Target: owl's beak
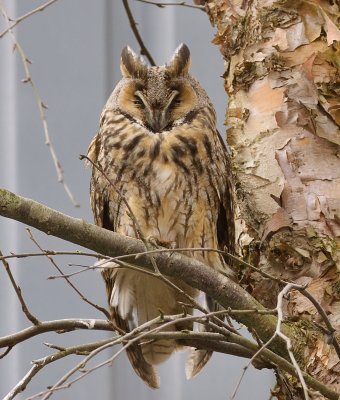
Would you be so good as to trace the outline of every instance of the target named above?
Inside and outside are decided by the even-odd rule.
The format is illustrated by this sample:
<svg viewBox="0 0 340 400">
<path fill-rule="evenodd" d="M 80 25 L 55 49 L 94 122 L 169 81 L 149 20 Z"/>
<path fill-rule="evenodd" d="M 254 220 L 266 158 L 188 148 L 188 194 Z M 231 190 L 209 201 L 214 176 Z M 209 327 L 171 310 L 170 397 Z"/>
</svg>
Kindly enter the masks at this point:
<svg viewBox="0 0 340 400">
<path fill-rule="evenodd" d="M 150 116 L 149 120 L 148 122 L 150 126 L 155 133 L 161 132 L 169 123 L 169 121 L 166 110 L 156 109 L 154 109 Z"/>
</svg>

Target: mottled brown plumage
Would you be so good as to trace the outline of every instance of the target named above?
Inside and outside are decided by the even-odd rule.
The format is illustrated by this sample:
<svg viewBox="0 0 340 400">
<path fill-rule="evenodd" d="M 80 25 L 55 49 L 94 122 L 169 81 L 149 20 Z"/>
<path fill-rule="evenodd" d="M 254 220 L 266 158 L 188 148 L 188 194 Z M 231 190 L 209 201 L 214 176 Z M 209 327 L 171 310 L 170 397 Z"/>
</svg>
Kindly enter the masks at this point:
<svg viewBox="0 0 340 400">
<path fill-rule="evenodd" d="M 132 237 L 138 237 L 137 228 L 127 209 L 127 202 L 145 237 L 152 237 L 163 243 L 175 243 L 178 248 L 194 248 L 200 247 L 222 249 L 226 246 L 232 253 L 234 246 L 234 229 L 229 160 L 225 146 L 216 129 L 215 111 L 206 93 L 197 81 L 189 75 L 190 55 L 188 47 L 181 44 L 168 65 L 156 67 L 149 67 L 127 47 L 122 51 L 121 66 L 123 78 L 115 88 L 102 113 L 99 132 L 89 146 L 89 158 L 103 170 L 111 182 L 97 169 L 93 167 L 91 185 L 91 202 L 96 224 L 105 228 Z M 178 292 L 155 278 L 133 270 L 108 268 L 103 271 L 113 321 L 115 325 L 127 331 L 158 316 L 161 312 L 165 314 L 177 314 L 183 311 L 178 301 L 186 301 Z M 137 374 L 152 387 L 159 387 L 159 379 L 153 366 L 167 359 L 178 346 L 175 341 L 163 340 L 156 342 L 130 346 L 126 352 Z M 221 255 L 214 252 L 191 252 L 191 256 L 220 271 L 231 273 Z M 188 377 L 194 376 L 203 367 L 212 353 L 204 351 L 195 351 L 190 356 L 186 371 Z M 183 283 L 174 281 L 181 288 L 192 296 L 197 296 L 197 291 Z M 173 326 L 167 330 L 193 329 L 191 324 Z M 214 303 L 208 299 L 209 308 L 215 308 Z"/>
</svg>

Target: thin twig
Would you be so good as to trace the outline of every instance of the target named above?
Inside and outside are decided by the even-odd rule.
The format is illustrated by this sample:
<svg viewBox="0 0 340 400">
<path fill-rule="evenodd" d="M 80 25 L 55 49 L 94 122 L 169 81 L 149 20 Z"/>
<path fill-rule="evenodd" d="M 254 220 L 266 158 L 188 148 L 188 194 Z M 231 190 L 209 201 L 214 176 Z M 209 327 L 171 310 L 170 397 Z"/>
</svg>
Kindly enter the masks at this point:
<svg viewBox="0 0 340 400">
<path fill-rule="evenodd" d="M 125 262 L 117 258 L 113 258 L 112 260 L 121 267 L 133 269 L 140 272 L 145 274 L 145 273 L 163 281 L 167 285 L 175 290 L 184 297 L 188 299 L 190 303 L 189 307 L 195 308 L 200 311 L 204 314 L 210 316 L 217 324 L 210 321 L 209 324 L 217 331 L 221 333 L 229 332 L 229 331 L 239 334 L 232 326 L 226 324 L 223 320 L 219 319 L 216 315 L 226 314 L 225 310 L 222 310 L 222 312 L 217 314 L 210 312 L 199 303 L 191 296 L 170 280 L 160 273 L 150 271 L 146 270 L 134 265 Z M 103 264 L 102 268 L 111 268 Z M 105 260 L 100 262 L 105 264 Z M 112 267 L 116 269 L 116 266 Z"/>
<path fill-rule="evenodd" d="M 179 248 L 171 249 L 163 248 L 159 248 L 137 253 L 127 254 L 115 257 L 114 258 L 97 253 L 89 253 L 78 251 L 66 251 L 44 250 L 48 255 L 81 255 L 88 256 L 105 259 L 105 262 L 115 261 L 121 259 L 134 257 L 137 259 L 142 256 L 146 255 L 164 253 L 171 253 L 194 252 L 215 252 L 229 257 L 241 264 L 250 268 L 258 272 L 263 276 L 282 284 L 286 284 L 291 283 L 281 279 L 269 274 L 237 257 L 225 251 L 213 248 Z M 0 257 L 0 259 L 23 258 L 33 256 L 45 256 L 45 253 L 22 253 L 18 254 L 13 254 Z M 85 158 L 91 162 L 87 156 L 81 155 L 80 158 Z M 92 267 L 93 269 L 100 268 L 100 264 L 95 267 Z M 297 289 L 299 286 L 297 284 Z"/>
<path fill-rule="evenodd" d="M 112 362 L 119 354 L 135 341 L 139 341 L 143 338 L 147 339 L 152 338 L 156 340 L 166 337 L 171 340 L 171 333 L 176 338 L 185 340 L 186 337 L 190 338 L 194 335 L 201 338 L 206 338 L 210 335 L 218 335 L 219 334 L 206 333 L 202 334 L 196 333 L 176 332 L 178 333 L 168 332 L 157 333 L 172 324 L 182 321 L 196 321 L 204 324 L 205 315 L 199 317 L 195 316 L 182 316 L 181 314 L 172 316 L 161 316 L 140 326 L 133 331 L 114 340 L 107 347 L 112 346 L 115 344 L 128 341 L 126 345 L 117 352 L 109 359 L 101 363 L 86 371 L 81 375 L 73 380 L 63 385 L 70 376 L 74 374 L 77 370 L 83 369 L 88 360 L 106 348 L 106 347 L 96 349 L 94 355 L 92 353 L 70 371 L 59 380 L 60 385 L 43 392 L 37 394 L 29 399 L 30 400 L 39 396 L 46 395 L 45 400 L 51 395 L 53 391 L 67 388 L 87 375 L 97 369 Z M 261 348 L 262 357 L 272 364 L 276 365 L 292 375 L 298 377 L 297 371 L 293 365 L 283 358 L 274 353 L 270 349 Z M 229 332 L 228 335 L 215 336 L 215 339 L 224 340 L 241 346 L 249 350 L 253 353 L 258 353 L 258 345 L 243 337 Z M 338 400 L 338 394 L 330 389 L 307 374 L 302 372 L 303 376 L 310 387 L 318 391 L 328 398 L 334 400 Z M 161 324 L 161 325 L 149 331 L 147 329 L 151 328 L 154 324 Z M 213 336 L 209 337 L 213 340 Z"/>
<path fill-rule="evenodd" d="M 144 274 L 150 275 L 157 279 L 159 279 L 182 295 L 188 299 L 190 303 L 189 307 L 195 308 L 200 311 L 204 314 L 209 316 L 209 317 L 218 324 L 213 323 L 212 321 L 208 321 L 207 324 L 212 327 L 218 332 L 223 334 L 231 332 L 234 332 L 235 334 L 239 334 L 233 327 L 228 325 L 222 320 L 217 317 L 219 315 L 224 315 L 228 313 L 228 310 L 223 310 L 214 312 L 210 312 L 206 309 L 192 297 L 176 285 L 170 280 L 163 275 L 156 272 L 149 271 L 141 268 L 137 266 L 127 263 L 118 259 L 113 259 L 116 264 L 118 264 L 118 268 L 120 267 L 127 268 L 135 270 Z M 102 268 L 109 268 L 111 267 L 103 265 Z M 115 265 L 113 268 L 117 268 Z"/>
<path fill-rule="evenodd" d="M 136 237 L 141 239 L 144 244 L 145 248 L 147 252 L 151 250 L 150 248 L 150 244 L 143 232 L 143 231 L 130 205 L 126 199 L 124 195 L 115 185 L 109 177 L 101 167 L 90 159 L 88 156 L 81 154 L 79 157 L 81 160 L 86 159 L 94 168 L 100 172 L 110 185 L 112 189 L 116 191 L 120 198 L 124 203 L 128 210 L 129 216 L 133 223 L 135 227 L 135 231 L 137 231 Z M 153 256 L 146 253 L 154 269 L 157 274 L 161 275 L 156 262 Z"/>
<path fill-rule="evenodd" d="M 73 290 L 79 295 L 81 299 L 96 309 L 101 312 L 109 319 L 110 319 L 110 313 L 104 308 L 96 304 L 91 301 L 72 283 L 68 277 L 64 275 L 63 271 L 61 269 L 56 263 L 50 254 L 46 254 L 46 256 L 52 264 L 58 271 L 61 275 L 65 277 L 66 282 L 70 285 Z M 26 228 L 27 231 L 30 238 L 33 242 L 39 249 L 40 251 L 44 252 L 43 248 L 40 245 L 36 240 L 33 235 L 30 229 L 31 228 Z"/>
<path fill-rule="evenodd" d="M 164 2 L 159 2 L 147 0 L 136 0 L 136 1 L 147 4 L 154 5 L 160 8 L 164 8 L 168 6 L 180 6 L 184 7 L 197 9 L 202 11 L 206 11 L 205 10 L 204 6 L 203 6 L 188 4 L 185 2 L 172 2 L 168 3 Z"/>
<path fill-rule="evenodd" d="M 14 47 L 18 52 L 21 58 L 26 76 L 22 81 L 24 83 L 28 83 L 31 85 L 39 110 L 40 118 L 42 122 L 45 139 L 45 143 L 48 147 L 56 170 L 58 182 L 63 185 L 64 189 L 72 203 L 75 207 L 79 207 L 79 205 L 75 199 L 64 179 L 64 173 L 50 138 L 45 109 L 47 108 L 41 97 L 40 93 L 34 81 L 30 72 L 29 65 L 31 63 L 17 39 L 12 30 L 10 26 L 10 19 L 5 9 L 2 1 L 0 0 L 0 10 L 4 17 L 7 23 L 8 27 L 8 32 L 11 34 Z"/>
<path fill-rule="evenodd" d="M 11 400 L 15 398 L 17 394 L 23 392 L 36 374 L 47 365 L 60 359 L 73 354 L 78 355 L 83 354 L 92 350 L 104 344 L 112 341 L 112 338 L 82 345 L 77 345 L 72 347 L 66 348 L 62 350 L 45 357 L 33 361 L 33 366 L 25 375 L 10 391 L 4 398 L 3 400 Z"/>
<path fill-rule="evenodd" d="M 88 329 L 95 330 L 100 330 L 113 331 L 112 326 L 108 321 L 95 319 L 61 319 L 63 320 L 41 321 L 38 326 L 34 325 L 7 336 L 0 337 L 0 348 L 4 348 L 7 347 L 11 349 L 16 345 L 31 338 L 47 332 L 51 332 L 55 331 L 62 332 L 68 332 L 81 329 L 88 330 Z M 257 312 L 264 314 L 261 310 L 224 310 L 212 313 L 208 313 L 209 317 L 205 315 L 200 317 L 198 316 L 190 316 L 194 320 L 205 319 L 214 316 L 226 314 L 234 315 Z M 10 350 L 6 350 L 1 356 L 4 357 Z M 268 314 L 273 312 L 268 310 Z M 225 335 L 225 332 L 219 333 Z"/>
<path fill-rule="evenodd" d="M 28 372 L 15 386 L 7 395 L 3 400 L 12 400 L 16 395 L 25 390 L 26 386 L 39 371 L 45 366 L 60 359 L 72 354 L 77 355 L 87 355 L 92 351 L 106 344 L 112 343 L 113 338 L 103 340 L 66 348 L 45 343 L 48 347 L 57 349 L 59 351 L 48 356 L 33 361 L 33 366 Z M 150 339 L 157 340 L 164 338 L 179 340 L 192 346 L 199 347 L 202 343 L 206 346 L 211 346 L 215 351 L 219 351 L 228 354 L 236 355 L 242 357 L 250 357 L 253 352 L 233 343 L 218 343 L 226 339 L 222 335 L 214 333 L 192 333 L 172 332 L 170 333 L 160 332 L 155 334 L 149 334 Z M 115 341 L 116 343 L 124 341 L 122 336 Z"/>
<path fill-rule="evenodd" d="M 79 251 L 65 251 L 45 250 L 41 253 L 27 253 L 13 254 L 4 256 L 0 256 L 0 261 L 5 259 L 33 257 L 51 255 L 73 255 L 88 256 L 103 259 L 105 264 L 108 262 L 116 262 L 125 258 L 135 257 L 136 259 L 142 255 L 162 253 L 166 252 L 170 253 L 175 252 L 215 252 L 231 256 L 231 254 L 221 250 L 210 248 L 187 248 L 165 249 L 160 248 L 143 252 L 119 256 L 114 258 L 97 253 L 91 253 Z M 326 330 L 322 327 L 324 331 L 330 338 L 330 343 L 333 345 L 338 356 L 340 359 L 340 347 L 335 335 L 336 330 L 332 325 L 325 311 L 317 300 L 307 291 L 305 287 L 295 283 L 293 288 L 299 291 L 303 295 L 310 300 L 317 310 L 324 321 L 327 328 Z M 249 267 L 257 271 L 264 276 L 270 279 L 272 279 L 282 284 L 288 284 L 288 282 L 275 277 L 234 256 L 233 257 L 236 261 Z M 99 263 L 94 266 L 84 266 L 83 270 L 76 273 L 66 274 L 59 276 L 52 276 L 48 279 L 52 279 L 68 277 L 91 270 L 105 268 L 105 265 L 101 266 Z M 140 268 L 139 268 L 140 271 L 146 271 Z"/>
<path fill-rule="evenodd" d="M 38 335 L 48 332 L 68 332 L 81 329 L 86 330 L 99 330 L 112 331 L 112 327 L 110 323 L 105 320 L 91 319 L 66 319 L 47 321 L 41 321 L 38 325 L 34 325 L 17 332 L 0 338 L 0 348 L 11 347 L 11 348 L 20 343 Z"/>
<path fill-rule="evenodd" d="M 51 275 L 47 277 L 48 280 L 61 279 L 67 279 L 83 273 L 89 271 L 96 269 L 96 267 L 94 266 L 88 266 L 77 264 L 68 264 L 68 266 L 73 266 L 71 267 L 77 266 L 81 266 L 82 268 L 83 269 L 74 272 L 65 274 L 65 273 L 58 275 Z"/>
<path fill-rule="evenodd" d="M 120 255 L 144 252 L 144 245 L 134 238 L 127 238 L 122 235 L 108 231 L 90 224 L 85 221 L 69 217 L 31 200 L 20 197 L 4 189 L 0 189 L 0 214 L 5 217 L 19 220 L 44 232 L 71 242 L 77 245 L 82 245 L 96 252 L 105 253 L 114 257 Z M 159 266 L 163 274 L 173 277 L 179 277 L 188 284 L 207 293 L 226 307 L 256 308 L 263 309 L 263 307 L 244 290 L 205 266 L 200 261 L 182 257 L 174 253 L 171 258 L 160 253 L 156 257 Z M 261 321 L 261 326 L 266 326 L 265 330 L 258 332 L 262 340 L 268 340 L 276 328 L 277 318 L 266 316 L 254 316 L 239 317 L 239 321 L 248 326 L 257 326 Z M 310 387 L 317 390 L 329 399 L 338 400 L 339 394 L 304 373 L 305 380 Z M 272 359 L 282 368 L 281 364 L 292 375 L 296 376 L 296 372 L 291 363 L 281 360 L 281 362 L 273 352 Z M 138 264 L 143 267 L 150 269 L 150 261 L 144 256 L 139 259 Z M 279 340 L 275 348 L 280 354 L 284 354 L 285 347 L 281 347 L 283 340 Z M 289 325 L 283 325 L 284 333 L 289 332 Z M 55 221 L 52 225 L 46 221 Z M 43 220 L 38 216 L 44 215 Z M 241 336 L 236 336 L 241 340 Z"/>
<path fill-rule="evenodd" d="M 71 251 L 65 251 L 47 250 L 43 250 L 43 252 L 35 253 L 19 253 L 2 256 L 0 256 L 0 261 L 14 258 L 18 258 L 39 257 L 41 256 L 46 257 L 46 255 L 56 256 L 61 255 L 85 256 L 90 257 L 107 259 L 111 259 L 111 257 L 103 255 L 98 253 L 78 251 L 79 250 Z"/>
<path fill-rule="evenodd" d="M 296 284 L 294 288 L 298 290 L 301 294 L 311 301 L 311 302 L 314 306 L 324 321 L 327 328 L 327 333 L 330 338 L 330 342 L 334 347 L 334 348 L 340 360 L 340 346 L 335 335 L 336 331 L 336 330 L 331 323 L 325 311 L 315 297 L 311 295 L 312 294 L 308 292 L 305 287 L 299 287 L 298 288 Z"/>
<path fill-rule="evenodd" d="M 21 22 L 27 18 L 38 12 L 45 10 L 46 8 L 56 2 L 58 0 L 49 0 L 49 1 L 23 15 L 20 17 L 16 18 L 12 24 L 2 32 L 0 34 L 0 39 Z M 12 19 L 9 20 L 13 21 Z"/>
<path fill-rule="evenodd" d="M 158 333 L 159 331 L 164 329 L 179 322 L 192 321 L 199 321 L 200 318 L 196 316 L 182 317 L 179 315 L 174 316 L 168 316 L 164 318 L 164 316 L 160 316 L 146 323 L 123 336 L 120 340 L 124 342 L 128 340 L 126 344 L 109 359 L 97 365 L 82 373 L 83 374 L 64 385 L 63 384 L 76 372 L 85 366 L 88 361 L 100 352 L 118 342 L 116 340 L 110 344 L 106 344 L 95 350 L 81 362 L 79 363 L 66 374 L 54 385 L 49 389 L 30 398 L 27 400 L 33 400 L 35 397 L 44 395 L 43 400 L 47 400 L 52 394 L 56 390 L 67 388 L 92 372 L 106 365 L 110 364 L 124 351 L 134 343 L 154 333 Z M 161 323 L 166 320 L 168 321 L 150 330 L 146 330 L 157 324 Z M 211 312 L 211 316 L 215 314 L 215 312 Z M 202 317 L 206 319 L 206 316 Z"/>
<path fill-rule="evenodd" d="M 263 276 L 270 279 L 282 284 L 286 284 L 291 283 L 276 277 L 275 276 L 263 271 L 260 269 L 232 254 L 226 251 L 218 249 L 212 248 L 178 248 L 172 249 L 158 248 L 160 249 L 155 249 L 144 252 L 138 253 L 119 256 L 121 259 L 125 258 L 129 258 L 133 256 L 137 259 L 138 257 L 149 254 L 154 254 L 168 252 L 173 252 L 171 253 L 180 252 L 215 252 L 226 256 L 232 259 L 238 263 L 252 269 L 253 270 L 260 273 Z"/>
<path fill-rule="evenodd" d="M 85 366 L 87 362 L 99 353 L 104 350 L 112 346 L 122 340 L 121 337 L 101 346 L 93 351 L 79 363 L 69 371 L 54 384 L 51 388 L 44 392 L 40 393 L 35 396 L 29 398 L 28 400 L 33 400 L 35 397 L 44 395 L 43 400 L 47 400 L 52 394 L 56 390 L 61 386 L 77 371 Z M 138 333 L 147 329 L 151 326 L 158 322 L 162 322 L 162 317 L 158 317 L 154 319 L 133 330 L 125 335 L 124 336 L 124 340 L 129 339 Z M 89 373 L 85 373 L 73 381 L 67 383 L 67 388 L 71 385 L 76 381 L 86 376 Z M 123 346 L 124 349 L 127 346 Z"/>
<path fill-rule="evenodd" d="M 237 384 L 229 400 L 233 400 L 235 397 L 246 372 L 252 362 L 272 343 L 276 336 L 281 337 L 286 343 L 289 356 L 297 374 L 304 392 L 305 399 L 308 400 L 309 399 L 307 386 L 304 379 L 304 375 L 301 370 L 298 364 L 292 351 L 292 346 L 291 339 L 282 333 L 281 329 L 281 325 L 283 321 L 283 299 L 286 294 L 297 285 L 288 283 L 284 288 L 278 295 L 276 311 L 278 316 L 276 329 L 272 337 L 265 343 L 260 347 L 258 351 L 254 354 L 250 360 L 244 368 Z"/>
<path fill-rule="evenodd" d="M 33 325 L 37 326 L 41 323 L 40 322 L 29 310 L 25 302 L 21 292 L 21 288 L 17 285 L 10 268 L 9 264 L 6 260 L 2 259 L 2 262 L 8 275 L 12 285 L 16 293 L 21 305 L 22 309 L 22 310 L 28 319 L 30 321 L 34 324 Z M 0 250 L 0 256 L 2 256 L 2 252 Z"/>
<path fill-rule="evenodd" d="M 131 28 L 138 43 L 139 43 L 140 49 L 141 54 L 146 56 L 146 57 L 151 65 L 151 66 L 155 66 L 156 64 L 150 53 L 146 47 L 140 34 L 137 28 L 137 24 L 134 18 L 129 5 L 128 0 L 122 0 Z"/>
<path fill-rule="evenodd" d="M 29 330 L 46 328 L 47 324 L 54 325 L 54 330 L 60 331 L 60 329 L 67 330 L 73 329 L 77 327 L 81 329 L 101 329 L 110 330 L 111 328 L 107 321 L 97 320 L 87 320 L 66 320 L 42 322 L 42 326 L 29 328 Z M 181 314 L 173 316 L 165 316 L 157 318 L 139 327 L 135 331 L 115 338 L 114 344 L 110 338 L 112 345 L 133 338 L 140 340 L 140 336 L 133 336 L 133 334 L 138 335 L 138 332 L 142 332 L 146 329 L 154 324 L 172 321 L 176 323 L 182 320 L 190 320 L 205 324 L 207 317 L 206 315 L 200 316 L 195 316 L 183 317 Z M 292 364 L 268 349 L 262 349 L 262 356 L 266 360 L 277 365 L 284 370 L 295 376 L 296 372 Z M 252 353 L 257 352 L 257 345 L 251 342 L 247 339 L 229 332 L 228 335 L 216 336 L 215 339 L 224 340 L 241 346 L 252 351 Z M 303 373 L 306 380 L 311 387 L 318 390 L 330 399 L 337 399 L 336 393 L 329 389 L 325 386 L 308 375 Z M 196 339 L 203 338 L 207 338 L 208 333 L 187 333 L 179 332 L 174 334 L 174 339 L 190 338 L 195 337 Z M 157 340 L 157 338 L 153 333 L 149 331 L 145 338 Z M 84 354 L 85 349 L 79 349 L 79 351 L 73 354 Z M 217 314 L 218 312 L 208 314 L 208 318 Z M 159 338 L 163 337 L 167 333 L 162 333 Z M 159 326 L 163 330 L 164 324 Z M 169 340 L 171 334 L 173 333 L 169 331 Z M 189 336 L 191 335 L 198 335 L 196 336 Z M 215 350 L 219 351 L 216 347 Z M 224 350 L 228 353 L 227 349 Z M 179 336 L 184 334 L 184 336 Z M 48 331 L 49 329 L 44 330 Z"/>
<path fill-rule="evenodd" d="M 276 330 L 274 334 L 280 337 L 287 342 L 287 348 L 291 361 L 294 366 L 299 378 L 301 384 L 303 389 L 304 395 L 306 400 L 309 400 L 308 389 L 301 370 L 296 360 L 292 350 L 292 343 L 290 338 L 284 334 L 281 330 L 281 325 L 283 321 L 284 316 L 283 315 L 283 298 L 294 286 L 293 284 L 289 284 L 278 294 L 277 309 L 278 316 L 277 326 Z"/>
<path fill-rule="evenodd" d="M 11 350 L 13 347 L 11 346 L 12 347 L 8 347 L 5 351 L 0 354 L 0 359 L 4 358 Z"/>
</svg>

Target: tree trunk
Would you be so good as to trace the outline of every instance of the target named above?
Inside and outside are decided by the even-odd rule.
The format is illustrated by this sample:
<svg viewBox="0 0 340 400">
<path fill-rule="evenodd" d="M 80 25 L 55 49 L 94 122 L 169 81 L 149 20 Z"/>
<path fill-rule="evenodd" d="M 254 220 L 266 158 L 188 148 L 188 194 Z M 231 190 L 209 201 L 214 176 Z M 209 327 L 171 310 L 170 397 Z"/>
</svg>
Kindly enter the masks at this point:
<svg viewBox="0 0 340 400">
<path fill-rule="evenodd" d="M 340 316 L 339 248 L 340 244 L 340 101 L 339 93 L 340 33 L 336 25 L 340 15 L 339 6 L 335 1 L 315 0 L 288 0 L 284 1 L 258 0 L 214 0 L 206 2 L 206 9 L 217 30 L 214 43 L 219 45 L 225 61 L 225 87 L 230 99 L 226 119 L 228 129 L 228 141 L 233 153 L 233 165 L 238 206 L 238 241 L 241 256 L 263 270 L 282 279 L 307 285 L 307 289 L 321 304 L 334 328 L 339 330 Z M 299 321 L 306 334 L 306 342 L 298 344 L 301 368 L 335 390 L 340 391 L 340 363 L 333 346 L 327 343 L 327 330 L 318 313 L 310 301 L 297 291 L 291 291 L 284 305 L 285 316 Z M 282 285 L 251 270 L 244 270 L 241 282 L 253 296 L 266 306 L 274 308 Z M 299 381 L 280 374 L 275 395 L 280 399 L 303 398 Z M 312 399 L 324 398 L 317 393 L 310 393 Z"/>
</svg>

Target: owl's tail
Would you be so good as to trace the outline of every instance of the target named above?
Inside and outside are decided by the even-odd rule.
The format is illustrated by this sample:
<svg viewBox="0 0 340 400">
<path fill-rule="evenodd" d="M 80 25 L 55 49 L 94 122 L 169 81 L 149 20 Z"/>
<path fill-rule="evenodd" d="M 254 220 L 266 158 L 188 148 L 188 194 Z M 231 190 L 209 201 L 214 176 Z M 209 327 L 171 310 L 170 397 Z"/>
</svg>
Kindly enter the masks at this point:
<svg viewBox="0 0 340 400">
<path fill-rule="evenodd" d="M 188 357 L 186 361 L 185 372 L 187 379 L 190 379 L 197 375 L 204 367 L 210 359 L 213 353 L 212 351 L 208 350 L 200 350 L 192 348 L 190 349 Z M 202 332 L 208 331 L 203 325 L 198 325 L 198 331 Z"/>
<path fill-rule="evenodd" d="M 160 388 L 160 379 L 158 374 L 155 368 L 147 362 L 145 360 L 140 350 L 137 345 L 132 345 L 130 349 L 129 347 L 126 351 L 128 358 L 136 373 L 150 388 L 155 389 Z"/>
<path fill-rule="evenodd" d="M 126 349 L 126 353 L 131 364 L 134 370 L 139 377 L 151 388 L 155 389 L 160 387 L 160 379 L 158 374 L 156 370 L 150 363 L 145 360 L 140 344 L 137 342 L 129 345 Z M 130 331 L 128 330 L 127 322 L 123 320 L 116 314 L 114 318 L 114 324 L 126 332 Z M 127 342 L 123 344 L 128 344 Z"/>
<path fill-rule="evenodd" d="M 186 365 L 185 371 L 187 380 L 188 379 L 190 379 L 197 375 L 200 372 L 210 359 L 213 353 L 212 351 L 208 350 L 200 350 L 192 349 L 187 360 Z"/>
<path fill-rule="evenodd" d="M 160 364 L 168 359 L 176 348 L 176 342 L 173 340 L 165 340 L 151 341 L 146 338 L 130 345 L 126 350 L 127 355 L 132 366 L 139 377 L 151 388 L 159 388 L 160 384 L 160 378 L 154 365 Z M 161 312 L 165 314 L 171 314 L 165 310 L 161 310 L 155 307 L 151 304 L 144 304 L 143 299 L 139 299 L 136 305 L 138 317 L 138 326 L 139 326 L 159 316 Z M 175 331 L 176 327 L 170 327 L 165 331 Z M 153 329 L 156 326 L 152 326 Z"/>
<path fill-rule="evenodd" d="M 179 313 L 174 292 L 166 284 L 149 277 L 143 277 L 142 280 L 136 289 L 137 293 L 136 311 L 137 313 L 138 325 L 141 325 L 161 315 L 161 314 L 168 315 Z M 155 341 L 145 340 L 140 343 L 141 350 L 145 361 L 152 365 L 157 365 L 167 360 L 176 348 L 176 342 L 173 340 L 159 340 Z M 168 332 L 173 332 L 177 330 L 176 325 L 170 325 L 164 330 Z"/>
<path fill-rule="evenodd" d="M 209 350 L 205 350 L 191 349 L 188 358 L 187 358 L 185 371 L 187 379 L 190 379 L 197 375 L 200 372 L 210 359 L 214 351 Z M 209 311 L 217 311 L 221 310 L 220 305 L 209 296 L 205 294 L 206 305 Z M 202 332 L 209 331 L 209 329 L 202 325 L 198 325 L 198 330 Z M 221 317 L 222 321 L 225 317 Z"/>
<path fill-rule="evenodd" d="M 180 314 L 183 310 L 178 301 L 184 301 L 175 290 L 159 280 L 141 273 L 135 271 L 122 269 L 112 269 L 110 270 L 104 270 L 103 275 L 106 282 L 113 324 L 124 332 L 128 332 L 154 319 L 163 314 L 168 315 Z M 142 379 L 152 388 L 158 388 L 160 384 L 160 379 L 154 366 L 167 360 L 171 355 L 175 349 L 179 347 L 175 340 L 162 339 L 155 341 L 151 341 L 147 337 L 131 342 L 125 342 L 127 355 L 131 364 L 138 376 Z M 162 331 L 171 332 L 183 329 L 192 329 L 191 323 L 184 326 L 169 325 Z M 148 329 L 157 327 L 156 323 Z"/>
</svg>

